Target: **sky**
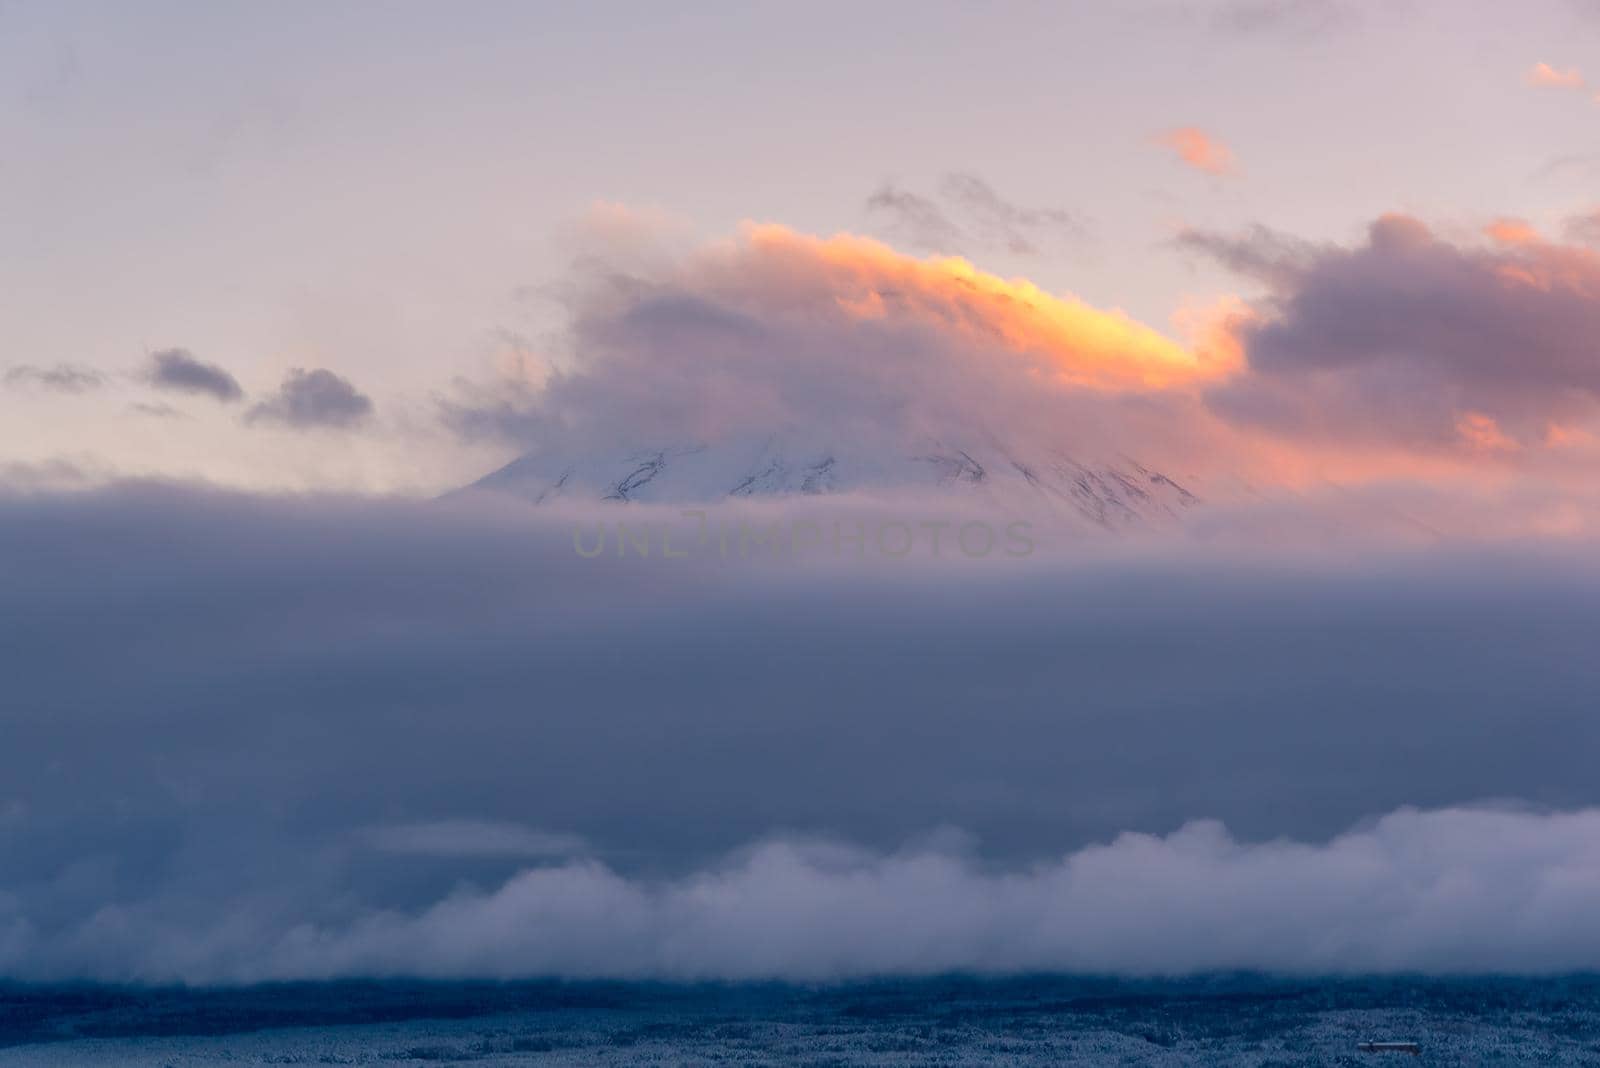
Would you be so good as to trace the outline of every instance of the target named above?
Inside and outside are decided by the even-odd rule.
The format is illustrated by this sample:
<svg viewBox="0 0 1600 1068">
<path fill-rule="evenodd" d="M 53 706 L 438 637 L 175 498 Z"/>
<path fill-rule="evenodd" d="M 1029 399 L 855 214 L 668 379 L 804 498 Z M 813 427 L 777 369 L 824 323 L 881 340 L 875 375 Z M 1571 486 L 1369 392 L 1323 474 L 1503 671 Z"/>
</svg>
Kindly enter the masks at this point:
<svg viewBox="0 0 1600 1068">
<path fill-rule="evenodd" d="M 1006 15 L 964 5 L 586 6 L 582 12 L 482 1 L 449 16 L 430 5 L 117 5 L 8 3 L 0 12 L 0 201 L 4 452 L 12 463 L 117 475 L 198 478 L 241 487 L 433 494 L 474 479 L 515 455 L 526 442 L 463 440 L 439 415 L 462 381 L 489 387 L 565 351 L 577 266 L 601 256 L 648 275 L 641 242 L 663 257 L 735 239 L 745 223 L 777 224 L 820 239 L 844 232 L 880 238 L 905 256 L 963 255 L 982 271 L 1115 310 L 1184 343 L 1174 318 L 1264 291 L 1181 238 L 1191 232 L 1240 237 L 1258 225 L 1300 241 L 1359 247 L 1373 222 L 1393 212 L 1419 218 L 1445 241 L 1473 245 L 1496 219 L 1523 219 L 1555 241 L 1571 241 L 1569 222 L 1593 212 L 1595 90 L 1563 84 L 1600 68 L 1590 49 L 1595 11 L 1581 3 L 1348 5 L 1284 2 L 1023 5 Z M 149 386 L 151 355 L 172 349 L 225 369 L 257 405 L 298 369 L 329 371 L 373 403 L 340 428 L 241 417 L 250 408 Z M 36 373 L 67 367 L 101 376 L 102 385 L 55 390 Z"/>
<path fill-rule="evenodd" d="M 1600 790 L 1595 787 L 1600 426 L 1600 8 L 1590 3 L 760 4 L 0 4 L 0 907 L 0 978 L 209 983 L 372 975 L 832 979 L 955 971 L 1549 972 L 1600 968 Z M 866 473 L 834 496 L 626 503 L 460 491 L 509 462 L 550 473 L 663 449 L 719 455 L 774 439 Z M 931 447 L 995 468 L 1102 481 L 1133 470 L 1170 491 L 1161 522 L 1067 524 L 1003 495 L 901 482 L 888 457 L 924 462 Z M 692 534 L 697 529 L 788 531 L 753 553 Z M 693 549 L 629 553 L 624 525 Z M 1004 548 L 973 554 L 955 536 L 977 525 Z M 915 552 L 885 551 L 888 526 L 914 535 Z M 840 551 L 839 524 L 874 533 Z"/>
</svg>

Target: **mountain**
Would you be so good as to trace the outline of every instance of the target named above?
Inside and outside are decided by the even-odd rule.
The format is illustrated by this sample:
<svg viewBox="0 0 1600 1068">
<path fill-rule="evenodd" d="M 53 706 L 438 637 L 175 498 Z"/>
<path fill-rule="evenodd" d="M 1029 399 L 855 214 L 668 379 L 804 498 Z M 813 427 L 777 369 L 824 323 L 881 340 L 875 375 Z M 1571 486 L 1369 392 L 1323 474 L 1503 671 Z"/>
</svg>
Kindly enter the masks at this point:
<svg viewBox="0 0 1600 1068">
<path fill-rule="evenodd" d="M 547 451 L 525 454 L 466 489 L 505 494 L 532 502 L 600 500 L 665 504 L 702 504 L 723 499 L 944 490 L 1013 510 L 1045 508 L 1064 517 L 1112 530 L 1149 524 L 1171 525 L 1201 500 L 1180 482 L 1129 458 L 1089 459 L 1046 447 L 1023 454 L 990 441 L 927 438 L 898 448 L 845 447 L 800 435 L 775 434 L 720 441 L 714 444 L 680 443 L 565 454 Z"/>
</svg>

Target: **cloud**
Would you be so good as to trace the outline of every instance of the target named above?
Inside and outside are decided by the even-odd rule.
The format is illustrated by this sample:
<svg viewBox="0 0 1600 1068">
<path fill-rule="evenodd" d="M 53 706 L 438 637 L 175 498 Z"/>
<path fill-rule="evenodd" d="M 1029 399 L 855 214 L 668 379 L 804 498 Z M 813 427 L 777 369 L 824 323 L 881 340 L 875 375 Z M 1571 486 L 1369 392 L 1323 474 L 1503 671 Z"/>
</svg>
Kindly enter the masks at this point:
<svg viewBox="0 0 1600 1068">
<path fill-rule="evenodd" d="M 149 417 L 166 419 L 177 418 L 186 418 L 183 412 L 173 406 L 161 403 L 154 404 L 139 402 L 130 405 L 130 410 L 138 414 Z"/>
<path fill-rule="evenodd" d="M 1247 969 L 1306 974 L 1557 972 L 1590 969 L 1600 960 L 1600 930 L 1591 905 L 1600 888 L 1600 810 L 1547 814 L 1477 809 L 1402 810 L 1325 843 L 1239 842 L 1215 821 L 1194 822 L 1166 836 L 1129 834 L 1023 870 L 987 870 L 963 854 L 925 846 L 883 855 L 817 842 L 765 841 L 729 863 L 663 882 L 624 878 L 592 860 L 524 871 L 492 891 L 463 893 L 412 914 L 384 914 L 353 926 L 297 928 L 269 947 L 261 968 L 269 978 L 393 975 L 829 980 L 862 976 L 1040 972 L 1160 975 Z"/>
<path fill-rule="evenodd" d="M 374 409 L 371 399 L 357 390 L 349 381 L 325 369 L 294 369 L 286 377 L 277 394 L 255 405 L 246 415 L 247 422 L 273 423 L 299 429 L 320 428 L 347 429 L 358 425 L 370 417 Z"/>
<path fill-rule="evenodd" d="M 917 248 L 948 253 L 957 250 L 969 238 L 937 202 L 886 182 L 867 199 L 867 210 L 890 216 L 890 230 Z"/>
<path fill-rule="evenodd" d="M 1569 217 L 1565 222 L 1563 232 L 1567 240 L 1593 247 L 1600 248 L 1600 210 Z"/>
<path fill-rule="evenodd" d="M 945 253 L 978 249 L 997 249 L 1020 255 L 1040 254 L 1039 241 L 1075 242 L 1083 238 L 1087 227 L 1074 213 L 1058 208 L 1026 208 L 1013 203 L 1000 196 L 987 182 L 972 173 L 956 172 L 942 176 L 937 201 L 887 183 L 867 199 L 868 210 L 888 217 L 890 233 L 919 249 Z"/>
<path fill-rule="evenodd" d="M 1586 82 L 1580 71 L 1575 68 L 1557 69 L 1544 62 L 1538 62 L 1525 73 L 1524 80 L 1530 86 L 1540 88 L 1550 88 L 1582 91 L 1586 86 Z"/>
<path fill-rule="evenodd" d="M 1008 439 L 1104 452 L 1137 438 L 1146 457 L 1203 415 L 1183 388 L 1224 372 L 1233 354 L 1178 340 L 1115 310 L 1099 309 L 1071 295 L 1048 293 L 1025 280 L 1000 278 L 958 258 L 909 256 L 874 240 L 848 235 L 817 239 L 776 225 L 749 225 L 735 239 L 711 245 L 668 265 L 641 270 L 608 264 L 570 287 L 568 350 L 551 357 L 551 371 L 538 389 L 512 375 L 501 390 L 464 390 L 444 402 L 445 418 L 466 434 L 505 430 L 526 448 L 582 455 L 600 450 L 681 447 L 794 434 L 824 450 L 835 447 L 873 455 L 920 455 L 930 439 Z"/>
<path fill-rule="evenodd" d="M 1592 419 L 1600 398 L 1600 364 L 1592 342 L 1600 328 L 1600 258 L 1587 249 L 1548 242 L 1525 224 L 1499 222 L 1488 231 L 1495 242 L 1487 247 L 1452 243 L 1437 236 L 1415 218 L 1391 214 L 1373 222 L 1364 243 L 1349 248 L 1286 243 L 1255 231 L 1235 240 L 1212 234 L 1189 235 L 1185 242 L 1266 283 L 1270 294 L 1234 324 L 1249 371 L 1215 387 L 1209 395 L 1213 408 L 1229 419 L 1270 427 L 1283 434 L 1349 442 L 1382 441 L 1413 448 L 1481 447 L 1489 435 L 1502 446 L 1542 441 L 1552 424 Z"/>
<path fill-rule="evenodd" d="M 1118 971 L 1199 967 L 1552 969 L 1593 965 L 1593 863 L 1600 666 L 1588 653 L 1600 616 L 1593 543 L 1488 546 L 1432 539 L 1427 554 L 1347 537 L 1323 551 L 1290 551 L 1270 514 L 1260 541 L 1242 539 L 1224 515 L 1186 540 L 1132 546 L 1066 541 L 1025 561 L 739 560 L 576 556 L 572 526 L 618 516 L 619 508 L 533 509 L 464 498 L 446 502 L 248 496 L 155 485 L 122 485 L 97 491 L 0 495 L 0 559 L 28 559 L 28 568 L 0 569 L 0 669 L 7 681 L 7 744 L 0 748 L 0 808 L 20 801 L 28 817 L 0 829 L 0 970 L 11 977 L 211 980 L 363 973 L 793 975 L 1051 966 Z M 1527 800 L 1552 814 L 1453 811 L 1493 797 Z M 815 502 L 817 520 L 848 519 L 861 503 Z M 677 520 L 676 510 L 628 506 L 630 522 Z M 1330 526 L 1357 514 L 1329 497 Z M 947 515 L 925 501 L 891 507 Z"/>
<path fill-rule="evenodd" d="M 1484 228 L 1484 234 L 1497 244 L 1508 245 L 1539 245 L 1544 239 L 1536 228 L 1524 220 L 1513 218 L 1499 218 Z"/>
<path fill-rule="evenodd" d="M 917 257 L 855 235 L 816 238 L 768 224 L 675 257 L 590 259 L 563 288 L 570 329 L 545 345 L 532 375 L 521 357 L 500 382 L 461 383 L 439 403 L 445 421 L 467 439 L 503 438 L 526 454 L 518 470 L 547 488 L 591 461 L 700 450 L 750 469 L 724 472 L 708 459 L 699 496 L 725 494 L 770 450 L 787 471 L 827 456 L 891 481 L 887 459 L 944 455 L 954 448 L 1027 465 L 1037 457 L 1063 455 L 1092 465 L 1130 458 L 1214 501 L 1230 486 L 1297 489 L 1331 477 L 1346 485 L 1432 482 L 1448 497 L 1514 470 L 1544 492 L 1567 491 L 1584 517 L 1588 492 L 1581 467 L 1599 428 L 1587 347 L 1599 274 L 1589 250 L 1553 242 L 1522 220 L 1498 219 L 1479 240 L 1438 238 L 1417 220 L 1391 215 L 1353 246 L 1313 242 L 1258 226 L 1237 234 L 1190 230 L 1177 246 L 1220 262 L 1264 293 L 1179 311 L 1169 332 L 952 257 Z M 1481 521 L 1496 528 L 1515 519 L 1485 511 Z"/>
<path fill-rule="evenodd" d="M 721 863 L 672 878 L 626 877 L 590 857 L 522 870 L 491 890 L 466 888 L 416 910 L 383 910 L 340 921 L 287 925 L 248 907 L 225 920 L 200 927 L 140 906 L 110 905 L 81 930 L 76 960 L 59 961 L 50 977 L 197 983 L 375 977 L 504 979 L 525 977 L 825 981 L 868 977 L 1040 973 L 1153 976 L 1246 970 L 1305 975 L 1425 972 L 1436 974 L 1546 974 L 1592 970 L 1600 959 L 1600 933 L 1591 904 L 1600 887 L 1600 809 L 1554 813 L 1460 808 L 1398 811 L 1325 842 L 1240 842 L 1216 821 L 1195 821 L 1167 835 L 1129 834 L 1020 869 L 983 866 L 946 835 L 887 854 L 821 840 L 764 839 Z M 0 950 L 0 966 L 31 976 L 38 963 L 18 958 L 15 946 L 38 950 L 25 934 Z"/>
<path fill-rule="evenodd" d="M 186 349 L 174 348 L 152 353 L 148 382 L 158 389 L 209 396 L 223 403 L 238 401 L 243 397 L 243 390 L 233 375 L 219 365 L 202 362 Z"/>
<path fill-rule="evenodd" d="M 1081 220 L 1071 212 L 1058 208 L 1024 208 L 1005 200 L 978 176 L 968 173 L 954 173 L 945 176 L 941 183 L 943 194 L 948 201 L 962 208 L 971 216 L 978 231 L 990 241 L 1002 245 L 1010 252 L 1035 255 L 1038 251 L 1030 234 L 1047 234 L 1070 240 L 1081 238 L 1085 228 Z"/>
<path fill-rule="evenodd" d="M 23 364 L 10 367 L 4 372 L 3 381 L 8 386 L 34 387 L 55 392 L 77 394 L 99 389 L 105 382 L 104 376 L 95 369 L 79 365 L 61 364 L 49 367 Z"/>
<path fill-rule="evenodd" d="M 1196 127 L 1182 127 L 1168 131 L 1157 138 L 1156 143 L 1171 149 L 1184 164 L 1202 172 L 1218 176 L 1229 176 L 1237 173 L 1233 155 L 1229 148 L 1211 135 Z"/>
<path fill-rule="evenodd" d="M 1317 245 L 1257 224 L 1252 226 L 1241 236 L 1189 229 L 1182 232 L 1176 240 L 1177 247 L 1205 255 L 1235 273 L 1279 287 L 1290 285 L 1305 272 L 1319 253 Z"/>
<path fill-rule="evenodd" d="M 1461 414 L 1456 423 L 1457 434 L 1472 448 L 1481 451 L 1514 451 L 1519 448 L 1518 444 L 1504 433 L 1493 418 L 1480 412 L 1467 411 Z"/>
</svg>

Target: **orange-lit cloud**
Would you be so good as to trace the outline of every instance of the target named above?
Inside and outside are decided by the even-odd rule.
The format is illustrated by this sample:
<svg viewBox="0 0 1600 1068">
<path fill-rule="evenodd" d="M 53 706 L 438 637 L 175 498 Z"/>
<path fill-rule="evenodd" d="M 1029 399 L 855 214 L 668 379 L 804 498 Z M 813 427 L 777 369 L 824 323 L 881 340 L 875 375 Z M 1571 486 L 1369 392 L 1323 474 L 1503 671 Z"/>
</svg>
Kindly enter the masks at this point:
<svg viewBox="0 0 1600 1068">
<path fill-rule="evenodd" d="M 448 407 L 447 419 L 475 437 L 493 433 L 533 450 L 549 446 L 580 456 L 602 448 L 741 442 L 773 436 L 850 456 L 918 457 L 934 442 L 997 448 L 1023 456 L 1133 457 L 1155 469 L 1191 476 L 1221 453 L 1216 443 L 1230 433 L 1202 404 L 1201 389 L 1238 371 L 1241 361 L 1232 319 L 1249 311 L 1236 303 L 1185 309 L 1168 330 L 1154 328 L 1121 311 L 982 270 L 963 258 L 909 256 L 881 242 L 850 234 L 816 237 L 774 224 L 746 224 L 737 235 L 665 261 L 626 250 L 585 268 L 567 289 L 572 320 L 560 357 L 538 381 L 513 359 L 498 390 L 477 392 Z"/>
<path fill-rule="evenodd" d="M 1532 87 L 1574 90 L 1583 90 L 1587 82 L 1577 68 L 1558 69 L 1544 62 L 1538 62 L 1525 73 L 1525 82 Z"/>
<path fill-rule="evenodd" d="M 1070 295 L 1054 295 L 1023 278 L 1007 279 L 981 271 L 961 257 L 915 259 L 872 239 L 843 234 L 824 239 L 803 235 L 780 225 L 747 226 L 742 255 L 826 288 L 834 304 L 858 320 L 908 320 L 1022 354 L 1043 358 L 1043 367 L 1064 383 L 1095 388 L 1162 388 L 1226 372 L 1231 359 L 1225 351 L 1197 353 L 1116 309 L 1100 310 Z"/>
<path fill-rule="evenodd" d="M 1494 223 L 1481 244 L 1458 245 L 1438 237 L 1417 219 L 1392 214 L 1373 223 L 1367 242 L 1349 248 L 1298 241 L 1258 229 L 1239 239 L 1202 234 L 1190 243 L 1268 285 L 1270 296 L 1251 305 L 1237 297 L 1178 310 L 1168 332 L 1030 281 L 988 273 L 963 258 L 910 256 L 881 242 L 847 233 L 818 238 L 775 224 L 748 224 L 735 236 L 666 261 L 652 257 L 610 263 L 574 288 L 569 356 L 530 392 L 525 368 L 514 366 L 522 391 L 464 417 L 502 425 L 527 446 L 565 435 L 574 451 L 626 442 L 720 442 L 800 428 L 807 441 L 864 455 L 896 455 L 924 440 L 1003 440 L 1021 454 L 1130 455 L 1159 469 L 1232 478 L 1240 485 L 1311 491 L 1331 478 L 1346 486 L 1388 483 L 1485 485 L 1541 468 L 1573 479 L 1600 424 L 1600 365 L 1589 355 L 1600 330 L 1600 255 L 1545 239 L 1516 219 Z"/>
<path fill-rule="evenodd" d="M 1537 230 L 1523 220 L 1508 218 L 1502 218 L 1485 227 L 1485 234 L 1495 242 L 1508 245 L 1529 245 L 1539 243 L 1542 239 Z"/>
<path fill-rule="evenodd" d="M 1518 448 L 1517 443 L 1505 434 L 1493 418 L 1481 412 L 1469 411 L 1461 414 L 1456 421 L 1456 430 L 1461 437 L 1471 448 L 1482 451 L 1512 451 Z"/>
<path fill-rule="evenodd" d="M 1576 426 L 1566 426 L 1552 422 L 1546 429 L 1545 444 L 1551 448 L 1562 449 L 1591 448 L 1600 442 L 1600 438 L 1592 431 Z"/>
<path fill-rule="evenodd" d="M 1247 367 L 1207 393 L 1211 405 L 1230 422 L 1256 425 L 1280 437 L 1350 452 L 1365 444 L 1415 456 L 1428 453 L 1508 460 L 1515 455 L 1579 441 L 1600 421 L 1600 360 L 1592 340 L 1600 334 L 1600 255 L 1584 247 L 1547 240 L 1524 221 L 1503 218 L 1485 229 L 1492 245 L 1458 244 L 1438 237 L 1417 219 L 1391 214 L 1372 223 L 1367 242 L 1352 248 L 1306 246 L 1259 229 L 1234 240 L 1214 234 L 1185 235 L 1183 243 L 1265 283 L 1272 295 L 1258 305 L 1256 316 L 1233 320 Z"/>
<path fill-rule="evenodd" d="M 1182 127 L 1166 132 L 1157 138 L 1157 143 L 1172 149 L 1184 164 L 1206 173 L 1221 176 L 1237 173 L 1232 151 L 1220 141 L 1196 127 Z"/>
</svg>

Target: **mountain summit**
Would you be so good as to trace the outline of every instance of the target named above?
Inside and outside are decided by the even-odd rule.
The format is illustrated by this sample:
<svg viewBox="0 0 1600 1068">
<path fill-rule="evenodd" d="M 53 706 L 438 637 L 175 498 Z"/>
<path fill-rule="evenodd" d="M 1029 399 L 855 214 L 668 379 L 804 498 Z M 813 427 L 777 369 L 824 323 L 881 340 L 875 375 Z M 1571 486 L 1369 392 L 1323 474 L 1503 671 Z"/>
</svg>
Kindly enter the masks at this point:
<svg viewBox="0 0 1600 1068">
<path fill-rule="evenodd" d="M 1201 500 L 1181 483 L 1132 459 L 1091 460 L 1048 449 L 1021 454 L 995 444 L 928 439 L 880 451 L 772 435 L 764 437 L 607 450 L 574 456 L 542 451 L 524 455 L 467 488 L 510 495 L 538 504 L 560 500 L 700 504 L 730 499 L 869 493 L 874 495 L 946 491 L 1009 510 L 1046 510 L 1105 529 L 1176 522 Z"/>
</svg>

